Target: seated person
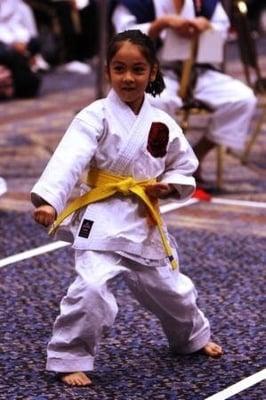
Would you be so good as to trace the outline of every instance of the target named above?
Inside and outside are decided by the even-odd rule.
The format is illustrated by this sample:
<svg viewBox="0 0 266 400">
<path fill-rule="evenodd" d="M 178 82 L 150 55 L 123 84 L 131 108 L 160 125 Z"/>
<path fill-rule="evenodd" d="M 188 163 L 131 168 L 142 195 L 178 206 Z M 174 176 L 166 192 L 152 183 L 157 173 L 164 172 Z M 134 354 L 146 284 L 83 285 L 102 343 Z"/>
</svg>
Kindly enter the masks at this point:
<svg viewBox="0 0 266 400">
<path fill-rule="evenodd" d="M 163 50 L 166 34 L 166 29 L 172 29 L 182 38 L 192 38 L 210 28 L 219 31 L 225 38 L 229 27 L 229 20 L 220 1 L 216 0 L 209 1 L 177 0 L 116 0 L 113 5 L 111 19 L 116 32 L 132 29 L 139 29 L 159 42 L 158 51 L 158 56 L 161 62 L 166 87 L 160 96 L 156 96 L 151 102 L 174 116 L 177 110 L 183 103 L 178 95 L 180 75 L 176 69 L 176 65 L 165 64 L 162 59 Z M 203 160 L 210 150 L 217 145 L 222 145 L 240 152 L 244 147 L 249 130 L 250 122 L 254 113 L 257 101 L 253 91 L 243 83 L 206 65 L 197 65 L 197 78 L 194 88 L 193 97 L 207 104 L 214 110 L 206 133 L 194 147 L 194 151 L 200 162 L 199 167 L 195 175 L 198 182 L 202 181 L 201 165 Z"/>
<path fill-rule="evenodd" d="M 47 70 L 49 66 L 40 53 L 40 41 L 34 15 L 29 5 L 28 5 L 22 0 L 2 0 L 0 10 L 0 21 L 1 25 L 0 36 L 0 41 L 11 47 L 21 54 L 29 58 L 33 70 Z"/>
<path fill-rule="evenodd" d="M 35 0 L 32 4 L 37 20 L 41 24 L 48 25 L 52 24 L 48 17 L 45 21 L 41 10 L 46 8 L 49 13 L 46 14 L 54 16 L 58 25 L 57 32 L 61 48 L 61 56 L 59 62 L 71 63 L 73 61 L 78 61 L 81 63 L 86 63 L 88 59 L 90 59 L 96 55 L 99 47 L 98 41 L 99 19 L 99 6 L 96 0 Z M 27 1 L 31 4 L 31 0 Z"/>
<path fill-rule="evenodd" d="M 36 29 L 31 11 L 27 5 L 21 0 L 2 0 L 0 10 L 0 64 L 4 66 L 11 71 L 14 84 L 14 97 L 30 97 L 35 96 L 38 92 L 41 81 L 38 71 L 38 67 L 37 63 L 40 47 Z"/>
</svg>

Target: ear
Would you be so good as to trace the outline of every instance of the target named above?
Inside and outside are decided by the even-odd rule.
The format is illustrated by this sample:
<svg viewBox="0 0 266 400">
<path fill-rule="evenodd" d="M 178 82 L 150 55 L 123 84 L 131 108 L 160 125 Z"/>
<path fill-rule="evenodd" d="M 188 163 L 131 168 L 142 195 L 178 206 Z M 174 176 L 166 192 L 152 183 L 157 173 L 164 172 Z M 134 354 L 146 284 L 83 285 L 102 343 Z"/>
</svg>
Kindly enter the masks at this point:
<svg viewBox="0 0 266 400">
<path fill-rule="evenodd" d="M 151 82 L 155 81 L 158 71 L 158 65 L 156 64 L 154 65 L 153 66 L 151 70 L 150 76 L 150 80 Z"/>
</svg>

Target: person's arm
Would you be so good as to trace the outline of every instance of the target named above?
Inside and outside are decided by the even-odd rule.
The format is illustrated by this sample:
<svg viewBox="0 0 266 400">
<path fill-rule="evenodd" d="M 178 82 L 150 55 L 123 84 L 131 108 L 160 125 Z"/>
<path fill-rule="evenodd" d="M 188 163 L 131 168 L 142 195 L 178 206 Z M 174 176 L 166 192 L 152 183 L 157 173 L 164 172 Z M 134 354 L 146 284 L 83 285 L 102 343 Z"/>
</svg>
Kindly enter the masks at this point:
<svg viewBox="0 0 266 400">
<path fill-rule="evenodd" d="M 98 135 L 100 135 L 101 121 L 97 120 L 97 116 L 94 117 L 89 111 L 83 110 L 72 122 L 47 165 L 40 178 L 31 191 L 32 195 L 32 201 L 35 206 L 50 205 L 55 209 L 58 215 L 64 209 L 74 187 L 89 163 L 95 152 L 98 144 Z M 84 120 L 79 116 L 85 115 Z M 97 133 L 97 124 L 100 130 Z M 89 120 L 92 125 L 85 121 Z"/>
<path fill-rule="evenodd" d="M 169 28 L 173 29 L 177 33 L 181 36 L 187 38 L 191 38 L 209 29 L 213 29 L 222 33 L 226 38 L 230 23 L 229 19 L 221 3 L 218 3 L 216 7 L 213 15 L 211 20 L 201 16 L 191 19 L 183 18 L 178 15 L 173 14 L 169 15 L 165 15 L 151 22 L 147 32 L 152 38 L 158 37 L 164 29 Z"/>
<path fill-rule="evenodd" d="M 196 185 L 193 175 L 198 166 L 198 161 L 190 145 L 179 127 L 174 120 L 168 116 L 165 120 L 169 129 L 169 142 L 167 152 L 164 173 L 159 178 L 160 183 L 167 184 L 176 190 L 171 192 L 167 195 L 174 199 L 184 201 L 190 198 L 193 193 L 194 193 Z"/>
<path fill-rule="evenodd" d="M 222 2 L 219 2 L 216 7 L 213 15 L 210 21 L 211 28 L 221 33 L 224 39 L 226 39 L 230 25 L 230 21 L 221 3 Z"/>
<path fill-rule="evenodd" d="M 177 30 L 181 29 L 189 24 L 189 20 L 174 14 L 167 14 L 163 16 L 156 18 L 154 21 L 140 24 L 138 23 L 136 18 L 126 7 L 122 5 L 118 5 L 115 9 L 112 15 L 112 22 L 117 33 L 130 29 L 138 29 L 149 36 L 154 39 L 158 37 L 165 28 L 171 28 Z"/>
<path fill-rule="evenodd" d="M 49 204 L 41 197 L 35 193 L 31 193 L 31 200 L 33 204 L 36 208 L 33 212 L 33 217 L 36 222 L 46 227 L 47 227 L 52 224 L 55 220 L 57 216 L 57 214 L 55 208 Z"/>
<path fill-rule="evenodd" d="M 48 205 L 43 205 L 36 208 L 33 213 L 33 217 L 36 222 L 46 227 L 52 225 L 56 218 L 56 212 L 55 208 L 50 205 L 46 204 Z"/>
<path fill-rule="evenodd" d="M 212 28 L 212 24 L 211 23 L 207 18 L 203 17 L 196 17 L 195 19 L 191 20 L 189 29 L 191 28 L 195 30 L 195 34 L 199 34 L 207 30 Z"/>
<path fill-rule="evenodd" d="M 189 28 L 191 25 L 189 20 L 173 14 L 169 14 L 171 15 L 166 15 L 158 18 L 151 23 L 148 31 L 148 35 L 152 38 L 157 38 L 161 33 L 164 29 L 170 28 L 172 29 L 182 36 L 184 36 L 188 37 L 190 34 Z"/>
<path fill-rule="evenodd" d="M 142 31 L 143 33 L 148 34 L 148 31 L 150 26 L 150 22 L 146 23 L 138 24 L 136 18 L 125 6 L 121 5 L 117 5 L 114 10 L 112 16 L 112 23 L 116 32 L 118 33 L 127 30 L 134 29 L 138 29 Z"/>
<path fill-rule="evenodd" d="M 165 199 L 173 195 L 177 198 L 179 198 L 179 194 L 178 192 L 172 184 L 162 183 L 159 182 L 154 184 L 148 185 L 146 186 L 145 190 L 148 196 L 155 199 L 159 198 L 161 199 Z"/>
</svg>

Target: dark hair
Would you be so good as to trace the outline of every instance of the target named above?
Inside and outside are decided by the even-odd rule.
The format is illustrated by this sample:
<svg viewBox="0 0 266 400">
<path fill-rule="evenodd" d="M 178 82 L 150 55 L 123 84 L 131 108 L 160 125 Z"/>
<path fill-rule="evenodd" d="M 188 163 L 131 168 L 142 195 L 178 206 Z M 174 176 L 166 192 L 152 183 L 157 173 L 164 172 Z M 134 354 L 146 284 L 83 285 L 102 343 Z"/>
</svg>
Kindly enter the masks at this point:
<svg viewBox="0 0 266 400">
<path fill-rule="evenodd" d="M 155 97 L 156 95 L 161 93 L 165 87 L 164 81 L 161 73 L 159 67 L 159 62 L 156 56 L 156 52 L 154 44 L 150 37 L 143 33 L 139 30 L 129 30 L 116 34 L 111 40 L 108 47 L 106 61 L 107 59 L 107 67 L 109 67 L 112 59 L 120 48 L 122 42 L 128 41 L 140 47 L 142 52 L 144 56 L 151 66 L 157 65 L 158 69 L 156 77 L 154 81 L 149 83 L 146 89 L 146 92 L 151 94 Z"/>
</svg>

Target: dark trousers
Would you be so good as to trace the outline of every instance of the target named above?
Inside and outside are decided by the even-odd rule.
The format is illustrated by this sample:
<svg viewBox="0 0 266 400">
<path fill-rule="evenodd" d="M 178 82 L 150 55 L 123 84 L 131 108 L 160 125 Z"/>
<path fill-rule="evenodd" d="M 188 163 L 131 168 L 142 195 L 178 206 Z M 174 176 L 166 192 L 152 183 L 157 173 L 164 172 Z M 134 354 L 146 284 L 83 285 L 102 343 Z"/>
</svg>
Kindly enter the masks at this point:
<svg viewBox="0 0 266 400">
<path fill-rule="evenodd" d="M 0 42 L 0 64 L 4 65 L 11 71 L 13 80 L 14 88 L 14 93 L 15 97 L 28 98 L 37 95 L 40 86 L 41 80 L 40 75 L 32 71 L 29 64 L 29 60 L 24 56 L 18 53 L 13 49 Z"/>
</svg>

